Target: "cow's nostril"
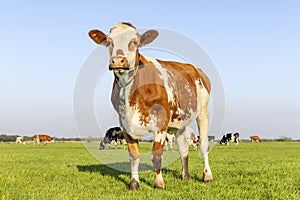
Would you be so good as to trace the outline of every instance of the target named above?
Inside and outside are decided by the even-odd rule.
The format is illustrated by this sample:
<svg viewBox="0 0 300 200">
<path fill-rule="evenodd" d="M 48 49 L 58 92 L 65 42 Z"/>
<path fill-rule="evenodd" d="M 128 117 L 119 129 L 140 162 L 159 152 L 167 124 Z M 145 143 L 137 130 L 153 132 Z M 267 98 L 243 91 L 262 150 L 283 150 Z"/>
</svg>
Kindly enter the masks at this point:
<svg viewBox="0 0 300 200">
<path fill-rule="evenodd" d="M 124 63 L 124 59 L 123 60 L 122 58 L 121 63 Z"/>
<path fill-rule="evenodd" d="M 114 64 L 114 60 L 112 60 L 113 65 Z"/>
</svg>

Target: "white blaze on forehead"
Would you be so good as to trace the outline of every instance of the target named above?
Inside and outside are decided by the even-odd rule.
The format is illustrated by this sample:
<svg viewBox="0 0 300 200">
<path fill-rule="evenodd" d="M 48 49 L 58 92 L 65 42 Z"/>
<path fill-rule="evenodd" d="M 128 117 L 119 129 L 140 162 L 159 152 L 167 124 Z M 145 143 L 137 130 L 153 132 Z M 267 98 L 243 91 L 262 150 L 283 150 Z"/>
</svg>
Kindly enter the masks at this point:
<svg viewBox="0 0 300 200">
<path fill-rule="evenodd" d="M 138 33 L 135 28 L 132 27 L 121 23 L 112 28 L 111 31 L 111 32 L 109 36 L 107 36 L 113 40 L 113 42 L 114 46 L 112 54 L 112 56 L 116 56 L 116 51 L 119 49 L 124 50 L 122 51 L 126 54 L 128 51 L 128 45 L 131 39 L 132 40 L 134 37 L 137 41 L 138 37 Z"/>
</svg>

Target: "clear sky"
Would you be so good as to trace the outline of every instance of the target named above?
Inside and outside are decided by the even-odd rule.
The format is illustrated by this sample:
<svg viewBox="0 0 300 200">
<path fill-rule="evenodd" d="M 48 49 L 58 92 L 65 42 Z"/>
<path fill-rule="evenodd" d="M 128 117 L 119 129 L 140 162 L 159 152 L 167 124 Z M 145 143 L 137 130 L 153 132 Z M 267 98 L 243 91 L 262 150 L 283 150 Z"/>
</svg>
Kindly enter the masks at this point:
<svg viewBox="0 0 300 200">
<path fill-rule="evenodd" d="M 0 76 L 1 80 L 0 91 L 1 95 L 0 106 L 0 133 L 8 134 L 31 135 L 38 133 L 48 133 L 57 137 L 78 137 L 73 118 L 73 93 L 77 76 L 83 64 L 87 58 L 97 47 L 89 38 L 87 34 L 89 30 L 96 28 L 108 32 L 110 28 L 119 22 L 126 21 L 130 22 L 138 28 L 155 27 L 174 30 L 190 38 L 204 48 L 215 64 L 223 81 L 226 98 L 226 114 L 222 133 L 216 133 L 217 136 L 227 132 L 239 132 L 242 138 L 247 138 L 251 135 L 259 135 L 265 138 L 276 138 L 284 136 L 300 139 L 300 14 L 300 1 L 260 1 L 256 0 L 248 1 L 155 1 L 75 1 L 1 1 L 0 12 L 0 25 L 1 29 L 0 46 Z M 104 124 L 108 127 L 118 124 Z"/>
</svg>

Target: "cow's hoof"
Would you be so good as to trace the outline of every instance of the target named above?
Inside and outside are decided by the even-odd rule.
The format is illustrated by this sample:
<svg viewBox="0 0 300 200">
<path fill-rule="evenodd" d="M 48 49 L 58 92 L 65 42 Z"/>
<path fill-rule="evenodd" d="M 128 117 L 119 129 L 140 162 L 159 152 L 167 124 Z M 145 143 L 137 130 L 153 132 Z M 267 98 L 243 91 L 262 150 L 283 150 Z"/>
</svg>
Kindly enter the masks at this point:
<svg viewBox="0 0 300 200">
<path fill-rule="evenodd" d="M 204 173 L 203 174 L 203 179 L 204 183 L 208 183 L 213 181 L 213 179 L 212 174 Z"/>
<path fill-rule="evenodd" d="M 188 180 L 190 178 L 189 174 L 185 175 L 182 175 L 182 180 Z"/>
<path fill-rule="evenodd" d="M 164 182 L 156 182 L 155 185 L 156 188 L 159 189 L 164 190 L 165 188 Z"/>
<path fill-rule="evenodd" d="M 131 179 L 130 184 L 130 190 L 135 191 L 133 190 L 138 190 L 139 188 L 139 182 L 135 179 Z"/>
<path fill-rule="evenodd" d="M 214 181 L 211 179 L 209 180 L 204 180 L 204 183 L 209 183 Z"/>
</svg>

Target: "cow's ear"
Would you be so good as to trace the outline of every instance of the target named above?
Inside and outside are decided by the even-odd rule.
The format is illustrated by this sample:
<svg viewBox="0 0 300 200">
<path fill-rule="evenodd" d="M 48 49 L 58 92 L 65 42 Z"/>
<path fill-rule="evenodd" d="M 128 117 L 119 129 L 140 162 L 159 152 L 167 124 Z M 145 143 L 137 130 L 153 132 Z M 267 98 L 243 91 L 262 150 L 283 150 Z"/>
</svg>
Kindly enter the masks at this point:
<svg viewBox="0 0 300 200">
<path fill-rule="evenodd" d="M 152 42 L 158 35 L 159 34 L 158 31 L 154 30 L 149 30 L 147 31 L 140 36 L 140 46 L 144 46 Z"/>
<path fill-rule="evenodd" d="M 91 39 L 98 44 L 102 45 L 106 45 L 107 35 L 102 32 L 98 30 L 90 30 L 92 31 L 88 31 L 90 32 L 88 33 Z"/>
</svg>

